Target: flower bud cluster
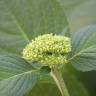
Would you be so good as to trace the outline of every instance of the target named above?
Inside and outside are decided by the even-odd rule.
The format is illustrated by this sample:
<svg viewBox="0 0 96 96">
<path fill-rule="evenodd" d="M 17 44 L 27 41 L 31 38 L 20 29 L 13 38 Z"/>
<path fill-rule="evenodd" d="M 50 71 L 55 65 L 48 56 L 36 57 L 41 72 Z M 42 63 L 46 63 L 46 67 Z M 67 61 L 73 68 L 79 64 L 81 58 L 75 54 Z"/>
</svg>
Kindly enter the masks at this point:
<svg viewBox="0 0 96 96">
<path fill-rule="evenodd" d="M 51 67 L 53 67 L 61 64 L 65 64 L 67 61 L 67 55 L 71 50 L 71 42 L 70 38 L 63 36 L 56 35 L 50 34 L 47 34 L 39 36 L 30 42 L 23 51 L 23 57 L 27 60 L 32 60 L 33 62 L 37 61 L 36 62 L 47 65 Z"/>
</svg>

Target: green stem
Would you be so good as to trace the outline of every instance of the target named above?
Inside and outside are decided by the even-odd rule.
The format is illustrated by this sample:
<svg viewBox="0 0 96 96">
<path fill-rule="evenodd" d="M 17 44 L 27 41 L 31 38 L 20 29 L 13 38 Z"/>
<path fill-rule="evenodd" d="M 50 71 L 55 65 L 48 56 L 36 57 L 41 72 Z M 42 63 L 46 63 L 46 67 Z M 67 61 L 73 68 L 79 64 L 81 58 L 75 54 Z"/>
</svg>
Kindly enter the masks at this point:
<svg viewBox="0 0 96 96">
<path fill-rule="evenodd" d="M 56 83 L 62 95 L 63 96 L 69 96 L 69 94 L 66 86 L 62 76 L 61 72 L 59 72 L 58 68 L 53 68 L 51 72 L 51 75 L 54 80 Z"/>
</svg>

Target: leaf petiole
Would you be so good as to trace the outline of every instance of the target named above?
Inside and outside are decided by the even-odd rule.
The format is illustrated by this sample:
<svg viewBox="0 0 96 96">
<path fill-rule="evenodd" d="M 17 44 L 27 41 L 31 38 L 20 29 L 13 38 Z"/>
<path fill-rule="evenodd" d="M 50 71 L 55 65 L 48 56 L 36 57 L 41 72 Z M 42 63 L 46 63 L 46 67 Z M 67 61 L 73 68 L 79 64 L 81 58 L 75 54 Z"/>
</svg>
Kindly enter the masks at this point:
<svg viewBox="0 0 96 96">
<path fill-rule="evenodd" d="M 56 84 L 58 87 L 62 95 L 63 96 L 70 96 L 64 81 L 62 75 L 58 69 L 59 68 L 52 68 L 52 71 L 50 73 L 52 77 L 56 83 Z"/>
</svg>

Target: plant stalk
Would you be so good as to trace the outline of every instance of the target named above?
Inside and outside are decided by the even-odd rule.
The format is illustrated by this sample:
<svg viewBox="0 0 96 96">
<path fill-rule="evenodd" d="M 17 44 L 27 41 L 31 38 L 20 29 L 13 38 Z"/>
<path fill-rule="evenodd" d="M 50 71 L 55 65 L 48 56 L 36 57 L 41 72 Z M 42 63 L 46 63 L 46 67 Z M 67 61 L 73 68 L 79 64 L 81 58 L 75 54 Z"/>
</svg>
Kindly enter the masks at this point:
<svg viewBox="0 0 96 96">
<path fill-rule="evenodd" d="M 56 83 L 56 84 L 58 87 L 62 95 L 63 96 L 69 96 L 69 94 L 66 86 L 61 73 L 58 69 L 59 68 L 52 68 L 52 69 L 51 73 L 50 73 L 52 77 Z"/>
</svg>

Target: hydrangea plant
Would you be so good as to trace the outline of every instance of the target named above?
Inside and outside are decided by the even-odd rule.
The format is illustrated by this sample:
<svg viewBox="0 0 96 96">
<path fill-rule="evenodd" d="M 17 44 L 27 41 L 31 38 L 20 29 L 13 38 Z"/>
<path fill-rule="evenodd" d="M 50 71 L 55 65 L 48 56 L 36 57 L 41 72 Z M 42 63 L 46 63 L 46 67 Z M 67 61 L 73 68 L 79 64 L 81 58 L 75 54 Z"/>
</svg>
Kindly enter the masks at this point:
<svg viewBox="0 0 96 96">
<path fill-rule="evenodd" d="M 96 25 L 90 25 L 77 31 L 72 33 L 69 29 L 69 22 L 67 20 L 65 9 L 69 11 L 70 13 L 69 9 L 72 11 L 72 7 L 75 3 L 76 5 L 78 0 L 73 0 L 72 2 L 72 6 L 68 8 L 66 4 L 71 5 L 71 3 L 68 3 L 66 0 L 0 0 L 0 96 L 62 96 L 90 96 L 87 91 L 83 84 L 79 81 L 75 75 L 76 70 L 83 71 L 81 72 L 96 70 Z M 93 1 L 96 2 L 95 0 L 88 0 L 84 3 L 91 1 L 89 2 Z M 71 71 L 72 68 L 75 72 Z M 80 4 L 78 5 L 81 5 L 81 0 L 80 0 Z M 87 3 L 88 7 L 89 9 L 89 4 Z M 74 16 L 73 13 L 72 16 Z M 71 66 L 71 68 L 68 67 Z M 89 3 L 92 4 L 94 3 Z M 45 85 L 47 86 L 42 86 Z"/>
</svg>

